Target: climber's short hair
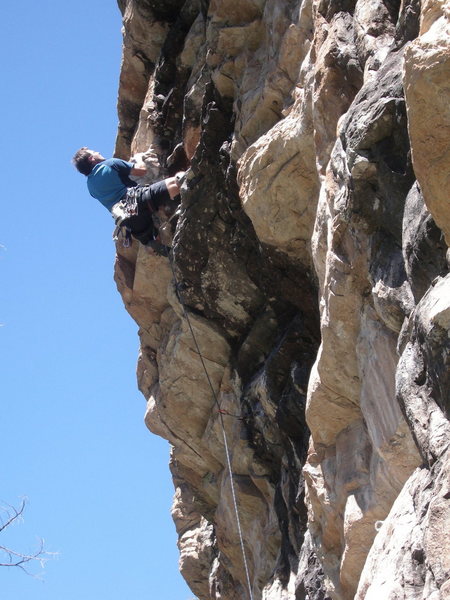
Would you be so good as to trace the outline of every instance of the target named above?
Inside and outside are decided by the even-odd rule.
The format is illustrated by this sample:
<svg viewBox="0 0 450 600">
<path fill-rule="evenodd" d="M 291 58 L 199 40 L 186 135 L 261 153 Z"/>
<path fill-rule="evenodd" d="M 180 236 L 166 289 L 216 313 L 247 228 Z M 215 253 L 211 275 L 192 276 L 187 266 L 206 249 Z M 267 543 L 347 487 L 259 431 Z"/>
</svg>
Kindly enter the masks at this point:
<svg viewBox="0 0 450 600">
<path fill-rule="evenodd" d="M 72 162 L 78 171 L 83 174 L 87 176 L 91 173 L 92 170 L 95 165 L 91 162 L 91 150 L 86 147 L 82 147 L 77 151 L 73 157 Z"/>
</svg>

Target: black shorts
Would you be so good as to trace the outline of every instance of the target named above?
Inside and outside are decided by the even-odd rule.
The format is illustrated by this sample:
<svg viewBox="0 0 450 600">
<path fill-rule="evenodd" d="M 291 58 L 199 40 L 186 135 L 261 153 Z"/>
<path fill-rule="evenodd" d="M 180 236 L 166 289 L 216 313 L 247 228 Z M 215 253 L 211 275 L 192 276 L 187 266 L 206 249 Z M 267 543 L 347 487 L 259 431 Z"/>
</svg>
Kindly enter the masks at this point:
<svg viewBox="0 0 450 600">
<path fill-rule="evenodd" d="M 171 199 L 165 181 L 163 180 L 150 185 L 131 188 L 130 193 L 137 199 L 137 214 L 130 217 L 123 222 L 131 231 L 132 235 L 142 243 L 145 244 L 156 238 L 157 232 L 152 221 L 152 213 L 158 210 L 160 206 L 169 203 Z"/>
<path fill-rule="evenodd" d="M 169 202 L 170 202 L 170 197 L 165 180 L 163 180 L 153 184 L 145 186 L 138 186 L 138 190 L 140 191 L 141 197 L 137 202 L 147 202 L 152 209 L 153 212 L 158 210 L 160 206 Z"/>
</svg>

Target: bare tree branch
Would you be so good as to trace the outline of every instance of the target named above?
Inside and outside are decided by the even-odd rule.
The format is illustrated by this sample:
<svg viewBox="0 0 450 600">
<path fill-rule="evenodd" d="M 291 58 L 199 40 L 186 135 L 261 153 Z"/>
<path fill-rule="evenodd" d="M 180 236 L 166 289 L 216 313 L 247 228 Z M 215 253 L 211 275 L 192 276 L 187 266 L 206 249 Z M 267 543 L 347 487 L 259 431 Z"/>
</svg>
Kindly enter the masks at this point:
<svg viewBox="0 0 450 600">
<path fill-rule="evenodd" d="M 5 516 L 0 516 L 0 533 L 15 521 L 21 518 L 22 514 L 23 514 L 26 503 L 26 499 L 22 499 L 21 505 L 18 510 L 13 506 L 7 504 L 7 508 L 1 507 L 5 514 Z M 7 520 L 4 522 L 5 517 Z"/>
<path fill-rule="evenodd" d="M 57 554 L 49 552 L 44 549 L 44 540 L 40 539 L 38 548 L 34 551 L 30 553 L 25 553 L 17 551 L 0 544 L 0 567 L 15 567 L 20 569 L 29 575 L 36 577 L 29 569 L 30 564 L 38 563 L 43 570 L 45 564 L 49 559 Z M 21 521 L 26 505 L 26 499 L 23 499 L 18 509 L 11 505 L 2 506 L 0 509 L 4 513 L 0 517 L 0 533 L 4 532 L 5 530 L 16 522 Z"/>
</svg>

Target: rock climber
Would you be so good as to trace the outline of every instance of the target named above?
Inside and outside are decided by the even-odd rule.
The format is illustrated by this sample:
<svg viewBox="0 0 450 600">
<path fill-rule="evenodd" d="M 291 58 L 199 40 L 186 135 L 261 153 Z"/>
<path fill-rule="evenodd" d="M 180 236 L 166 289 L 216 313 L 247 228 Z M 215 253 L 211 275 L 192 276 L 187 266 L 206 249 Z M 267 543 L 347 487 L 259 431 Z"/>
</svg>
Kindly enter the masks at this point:
<svg viewBox="0 0 450 600">
<path fill-rule="evenodd" d="M 75 154 L 72 161 L 78 171 L 87 177 L 87 186 L 90 194 L 109 210 L 115 220 L 116 232 L 125 232 L 124 236 L 129 242 L 130 234 L 144 245 L 154 246 L 158 233 L 155 229 L 154 214 L 163 206 L 174 212 L 179 203 L 180 182 L 185 172 L 183 172 L 150 185 L 139 186 L 130 176 L 143 177 L 147 172 L 145 167 L 138 167 L 135 163 L 116 158 L 105 159 L 100 153 L 83 146 Z"/>
</svg>

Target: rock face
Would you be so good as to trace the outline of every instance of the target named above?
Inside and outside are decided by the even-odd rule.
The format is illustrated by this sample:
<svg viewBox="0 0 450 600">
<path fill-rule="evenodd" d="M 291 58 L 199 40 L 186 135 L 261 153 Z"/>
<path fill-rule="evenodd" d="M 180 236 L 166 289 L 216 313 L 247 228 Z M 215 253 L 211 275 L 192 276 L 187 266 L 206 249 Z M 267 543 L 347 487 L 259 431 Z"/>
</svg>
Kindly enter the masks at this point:
<svg viewBox="0 0 450 600">
<path fill-rule="evenodd" d="M 155 180 L 188 168 L 170 260 L 135 242 L 131 248 L 117 247 L 115 278 L 126 308 L 140 326 L 139 387 L 148 402 L 146 422 L 152 432 L 170 441 L 175 496 L 172 512 L 179 536 L 180 570 L 199 600 L 382 600 L 450 598 L 450 279 L 447 248 L 450 238 L 450 3 L 443 0 L 169 0 L 118 0 L 125 25 L 118 107 L 120 121 L 115 155 L 125 158 L 140 153 Z M 244 561 L 234 513 L 233 481 L 247 565 Z M 224 441 L 228 443 L 232 482 Z"/>
</svg>

